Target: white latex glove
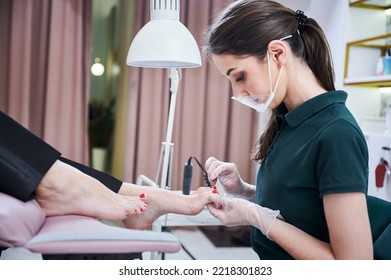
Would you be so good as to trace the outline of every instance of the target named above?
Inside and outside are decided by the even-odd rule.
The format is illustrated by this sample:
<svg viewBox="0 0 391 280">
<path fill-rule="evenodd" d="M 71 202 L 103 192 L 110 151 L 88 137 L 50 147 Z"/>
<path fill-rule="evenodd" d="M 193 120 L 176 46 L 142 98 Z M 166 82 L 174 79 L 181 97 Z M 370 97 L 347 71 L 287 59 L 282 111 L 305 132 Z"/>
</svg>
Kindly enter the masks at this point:
<svg viewBox="0 0 391 280">
<path fill-rule="evenodd" d="M 224 162 L 220 161 L 213 157 L 211 157 L 206 160 L 205 167 L 209 177 L 209 180 L 215 184 L 218 180 L 226 192 L 232 195 L 244 198 L 248 200 L 254 201 L 255 197 L 255 186 L 247 183 L 242 180 L 240 176 L 237 168 L 234 163 Z"/>
<path fill-rule="evenodd" d="M 273 210 L 263 207 L 244 199 L 238 198 L 229 198 L 211 194 L 210 199 L 213 203 L 207 204 L 208 211 L 216 218 L 221 221 L 225 226 L 251 225 L 257 228 L 270 239 L 268 235 L 271 227 L 276 218 L 282 219 L 279 210 Z"/>
</svg>

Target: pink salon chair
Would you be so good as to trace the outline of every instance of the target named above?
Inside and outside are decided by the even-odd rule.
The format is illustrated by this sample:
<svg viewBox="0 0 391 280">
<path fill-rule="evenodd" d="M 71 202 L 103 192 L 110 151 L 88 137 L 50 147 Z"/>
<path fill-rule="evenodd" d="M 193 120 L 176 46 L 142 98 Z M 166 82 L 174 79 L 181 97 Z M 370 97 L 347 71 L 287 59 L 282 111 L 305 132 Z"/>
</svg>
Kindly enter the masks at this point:
<svg viewBox="0 0 391 280">
<path fill-rule="evenodd" d="M 22 248 L 30 252 L 41 254 L 42 259 L 142 259 L 142 252 L 171 253 L 178 252 L 181 248 L 180 243 L 174 235 L 166 232 L 160 232 L 133 230 L 106 224 L 94 218 L 83 216 L 73 215 L 46 217 L 44 212 L 35 200 L 23 202 L 3 193 L 0 193 L 0 247 L 3 252 L 18 248 Z"/>
</svg>

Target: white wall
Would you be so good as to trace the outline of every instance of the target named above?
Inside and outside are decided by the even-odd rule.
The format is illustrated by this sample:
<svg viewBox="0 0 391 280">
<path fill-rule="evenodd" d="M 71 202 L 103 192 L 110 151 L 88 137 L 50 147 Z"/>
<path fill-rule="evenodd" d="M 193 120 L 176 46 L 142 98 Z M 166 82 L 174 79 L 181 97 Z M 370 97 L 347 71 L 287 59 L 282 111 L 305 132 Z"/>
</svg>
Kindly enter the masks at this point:
<svg viewBox="0 0 391 280">
<path fill-rule="evenodd" d="M 323 29 L 328 39 L 332 53 L 336 77 L 336 88 L 346 90 L 349 95 L 347 102 L 348 107 L 365 130 L 378 130 L 382 125 L 383 119 L 379 119 L 381 108 L 381 95 L 377 89 L 356 87 L 348 87 L 343 85 L 343 80 L 345 57 L 345 47 L 347 42 L 377 35 L 385 33 L 386 23 L 383 11 L 355 8 L 349 8 L 349 0 L 280 0 L 279 2 L 295 10 L 299 9 L 304 11 L 307 16 L 315 19 Z M 361 65 L 351 67 L 362 67 Z"/>
<path fill-rule="evenodd" d="M 294 10 L 298 9 L 303 10 L 306 15 L 316 20 L 324 31 L 328 39 L 333 57 L 336 75 L 336 84 L 339 89 L 342 85 L 343 69 L 345 46 L 344 38 L 345 40 L 345 31 L 347 7 L 346 0 L 326 0 L 328 1 L 320 0 L 281 0 L 280 2 Z"/>
</svg>

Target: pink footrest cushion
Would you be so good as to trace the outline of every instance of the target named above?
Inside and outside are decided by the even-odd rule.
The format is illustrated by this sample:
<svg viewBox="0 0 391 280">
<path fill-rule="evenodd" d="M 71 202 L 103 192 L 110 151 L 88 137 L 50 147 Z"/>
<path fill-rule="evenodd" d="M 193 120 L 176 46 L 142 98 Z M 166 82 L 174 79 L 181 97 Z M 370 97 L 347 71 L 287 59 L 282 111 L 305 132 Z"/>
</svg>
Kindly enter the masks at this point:
<svg viewBox="0 0 391 280">
<path fill-rule="evenodd" d="M 22 246 L 28 242 L 41 228 L 45 220 L 45 213 L 35 200 L 31 200 L 27 202 L 23 202 L 15 198 L 3 193 L 0 193 L 0 246 L 5 247 L 15 247 Z"/>
<path fill-rule="evenodd" d="M 174 235 L 164 232 L 160 232 L 133 230 L 121 227 L 108 225 L 94 218 L 90 217 L 75 215 L 68 215 L 51 217 L 47 217 L 42 209 L 34 199 L 27 202 L 23 202 L 3 193 L 0 193 L 0 247 L 10 248 L 13 247 L 24 247 L 33 252 L 48 254 L 55 254 L 100 253 L 123 253 L 153 251 L 171 253 L 180 251 L 180 244 L 178 240 Z"/>
<path fill-rule="evenodd" d="M 48 217 L 42 228 L 37 235 L 30 240 L 25 247 L 34 252 L 38 252 L 48 254 L 55 254 L 59 252 L 72 254 L 79 253 L 122 253 L 152 251 L 171 253 L 180 251 L 180 244 L 177 238 L 171 233 L 135 230 L 105 224 L 93 218 L 84 216 L 73 215 Z"/>
</svg>

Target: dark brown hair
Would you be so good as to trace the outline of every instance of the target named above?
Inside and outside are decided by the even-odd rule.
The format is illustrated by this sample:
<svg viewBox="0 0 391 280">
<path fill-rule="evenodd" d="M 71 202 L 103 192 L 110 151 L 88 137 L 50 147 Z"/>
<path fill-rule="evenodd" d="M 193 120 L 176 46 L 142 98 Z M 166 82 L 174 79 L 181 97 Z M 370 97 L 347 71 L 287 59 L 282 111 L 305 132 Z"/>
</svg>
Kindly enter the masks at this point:
<svg viewBox="0 0 391 280">
<path fill-rule="evenodd" d="M 273 0 L 237 0 L 224 9 L 207 31 L 205 38 L 204 52 L 208 57 L 212 55 L 229 54 L 239 56 L 254 56 L 264 60 L 267 53 L 268 44 L 273 40 L 279 39 L 292 34 L 291 38 L 286 39 L 294 55 L 304 60 L 317 78 L 320 84 L 328 91 L 335 90 L 334 81 L 334 73 L 329 45 L 322 29 L 314 19 L 306 17 L 300 11 L 296 12 Z M 277 118 L 279 114 L 287 112 L 286 104 L 282 103 L 274 109 L 266 130 L 260 138 L 252 156 L 254 160 L 262 162 L 266 158 L 266 153 L 277 132 L 278 127 Z"/>
</svg>

